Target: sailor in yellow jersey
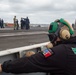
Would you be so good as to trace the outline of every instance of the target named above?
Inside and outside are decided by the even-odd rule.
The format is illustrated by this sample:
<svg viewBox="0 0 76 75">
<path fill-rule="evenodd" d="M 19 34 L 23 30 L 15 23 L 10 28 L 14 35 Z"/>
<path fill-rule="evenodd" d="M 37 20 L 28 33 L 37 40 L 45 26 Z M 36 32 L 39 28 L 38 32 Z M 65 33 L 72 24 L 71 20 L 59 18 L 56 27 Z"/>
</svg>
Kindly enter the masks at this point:
<svg viewBox="0 0 76 75">
<path fill-rule="evenodd" d="M 16 30 L 17 25 L 16 21 L 16 17 L 15 15 L 13 19 L 14 25 L 14 30 Z"/>
</svg>

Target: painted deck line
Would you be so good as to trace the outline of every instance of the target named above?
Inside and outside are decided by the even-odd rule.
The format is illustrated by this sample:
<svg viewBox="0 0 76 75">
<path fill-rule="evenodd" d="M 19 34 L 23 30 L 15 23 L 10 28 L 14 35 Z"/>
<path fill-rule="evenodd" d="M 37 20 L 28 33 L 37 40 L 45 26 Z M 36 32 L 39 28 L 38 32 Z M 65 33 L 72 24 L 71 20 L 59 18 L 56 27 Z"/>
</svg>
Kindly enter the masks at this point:
<svg viewBox="0 0 76 75">
<path fill-rule="evenodd" d="M 24 35 L 29 35 L 42 34 L 48 34 L 48 32 L 41 31 L 39 32 L 25 32 L 13 33 L 4 33 L 0 35 L 0 37 L 11 36 Z"/>
</svg>

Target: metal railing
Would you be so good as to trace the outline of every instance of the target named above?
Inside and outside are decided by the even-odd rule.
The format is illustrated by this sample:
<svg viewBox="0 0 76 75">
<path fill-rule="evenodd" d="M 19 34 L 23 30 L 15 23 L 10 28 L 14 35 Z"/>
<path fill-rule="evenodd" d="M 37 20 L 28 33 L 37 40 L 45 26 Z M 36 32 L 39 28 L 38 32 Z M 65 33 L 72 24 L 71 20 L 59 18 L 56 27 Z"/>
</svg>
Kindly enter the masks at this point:
<svg viewBox="0 0 76 75">
<path fill-rule="evenodd" d="M 45 46 L 50 42 L 45 42 L 43 43 L 35 44 L 33 45 L 20 47 L 11 49 L 8 49 L 0 51 L 0 56 L 2 56 L 15 53 L 19 52 L 19 53 L 23 51 L 29 50 L 40 47 Z"/>
</svg>

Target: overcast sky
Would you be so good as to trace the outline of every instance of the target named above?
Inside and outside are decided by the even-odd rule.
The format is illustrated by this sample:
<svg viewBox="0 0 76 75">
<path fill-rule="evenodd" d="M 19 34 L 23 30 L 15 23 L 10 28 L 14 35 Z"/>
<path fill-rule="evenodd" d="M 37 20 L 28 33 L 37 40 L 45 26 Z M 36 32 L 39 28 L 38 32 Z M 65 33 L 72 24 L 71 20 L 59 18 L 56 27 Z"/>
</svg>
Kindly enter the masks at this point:
<svg viewBox="0 0 76 75">
<path fill-rule="evenodd" d="M 13 22 L 13 17 L 16 15 L 20 22 L 20 18 L 22 17 L 26 18 L 28 16 L 30 20 L 30 23 L 37 24 L 48 24 L 55 20 L 56 19 L 58 19 L 63 18 L 67 20 L 71 23 L 74 23 L 76 18 L 76 0 L 0 0 L 0 16 L 3 20 L 4 19 L 5 22 Z"/>
</svg>

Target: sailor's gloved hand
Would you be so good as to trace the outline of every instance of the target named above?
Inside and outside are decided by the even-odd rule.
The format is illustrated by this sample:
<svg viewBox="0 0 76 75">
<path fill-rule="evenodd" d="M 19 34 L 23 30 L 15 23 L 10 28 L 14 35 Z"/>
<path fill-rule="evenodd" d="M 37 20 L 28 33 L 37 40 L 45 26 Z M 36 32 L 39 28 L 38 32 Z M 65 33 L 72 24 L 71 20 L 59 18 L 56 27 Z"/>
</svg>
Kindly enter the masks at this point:
<svg viewBox="0 0 76 75">
<path fill-rule="evenodd" d="M 0 74 L 2 72 L 2 68 L 0 63 Z"/>
<path fill-rule="evenodd" d="M 30 57 L 32 55 L 36 53 L 33 51 L 27 51 L 25 54 L 26 57 Z"/>
<path fill-rule="evenodd" d="M 50 42 L 45 46 L 48 48 L 52 48 L 53 46 L 54 45 Z"/>
</svg>

